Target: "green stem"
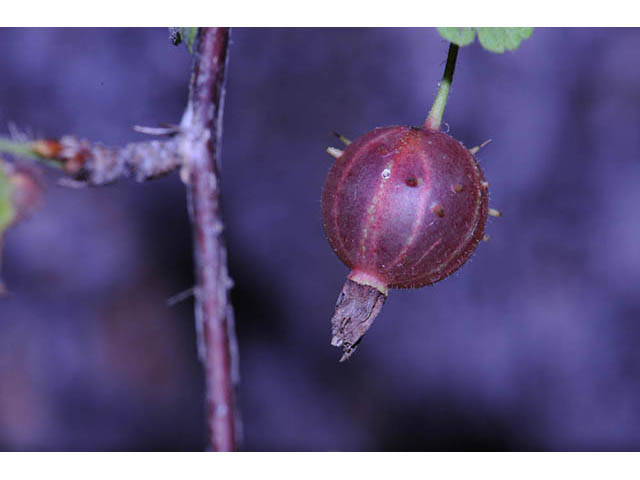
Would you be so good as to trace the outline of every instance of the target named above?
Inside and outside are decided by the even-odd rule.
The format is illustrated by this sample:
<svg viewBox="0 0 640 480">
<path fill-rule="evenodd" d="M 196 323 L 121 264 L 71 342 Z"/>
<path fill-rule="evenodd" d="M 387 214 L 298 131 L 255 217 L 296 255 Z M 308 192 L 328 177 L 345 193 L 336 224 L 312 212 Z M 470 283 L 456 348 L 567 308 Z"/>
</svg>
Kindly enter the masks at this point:
<svg viewBox="0 0 640 480">
<path fill-rule="evenodd" d="M 5 138 L 0 138 L 0 152 L 8 153 L 13 155 L 25 157 L 39 161 L 49 166 L 60 169 L 63 165 L 58 161 L 42 157 L 33 151 L 32 143 L 28 142 L 15 141 Z"/>
<path fill-rule="evenodd" d="M 24 156 L 29 157 L 35 159 L 41 159 L 38 155 L 34 153 L 30 143 L 14 141 L 4 138 L 0 138 L 0 152 L 3 152 L 15 155 Z"/>
<path fill-rule="evenodd" d="M 450 43 L 448 53 L 445 69 L 435 100 L 427 118 L 424 123 L 424 127 L 439 131 L 442 120 L 443 114 L 446 104 L 452 81 L 459 47 L 455 43 Z"/>
</svg>

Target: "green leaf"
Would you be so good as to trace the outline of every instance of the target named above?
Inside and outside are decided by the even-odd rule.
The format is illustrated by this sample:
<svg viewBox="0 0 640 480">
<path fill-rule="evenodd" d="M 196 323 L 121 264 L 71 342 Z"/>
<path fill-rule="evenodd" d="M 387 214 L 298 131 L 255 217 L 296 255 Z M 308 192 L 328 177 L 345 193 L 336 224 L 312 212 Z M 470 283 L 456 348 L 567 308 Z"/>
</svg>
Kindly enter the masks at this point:
<svg viewBox="0 0 640 480">
<path fill-rule="evenodd" d="M 0 238 L 4 231 L 11 223 L 15 217 L 15 213 L 11 199 L 11 184 L 8 177 L 5 173 L 1 160 L 0 163 Z"/>
<path fill-rule="evenodd" d="M 516 50 L 520 45 L 522 41 L 529 38 L 533 31 L 532 27 L 497 28 L 496 28 L 478 28 L 478 38 L 483 47 L 488 50 L 495 53 L 502 53 L 506 50 Z"/>
<path fill-rule="evenodd" d="M 520 45 L 522 41 L 529 38 L 533 31 L 533 27 L 439 27 L 437 32 L 445 39 L 459 46 L 465 46 L 471 44 L 475 38 L 476 32 L 477 31 L 479 41 L 484 48 L 495 53 L 502 53 L 506 50 L 516 50 Z"/>
<path fill-rule="evenodd" d="M 437 29 L 439 33 L 442 37 L 450 42 L 455 44 L 459 46 L 464 46 L 469 44 L 473 42 L 475 38 L 476 32 L 475 28 L 471 27 L 438 27 Z"/>
</svg>

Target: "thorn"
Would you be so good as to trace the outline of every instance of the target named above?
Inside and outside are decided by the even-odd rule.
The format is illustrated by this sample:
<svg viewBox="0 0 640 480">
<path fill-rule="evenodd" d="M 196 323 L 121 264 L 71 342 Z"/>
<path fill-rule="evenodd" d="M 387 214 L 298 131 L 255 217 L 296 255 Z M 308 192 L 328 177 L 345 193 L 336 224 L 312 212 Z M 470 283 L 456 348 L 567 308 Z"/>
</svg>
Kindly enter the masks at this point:
<svg viewBox="0 0 640 480">
<path fill-rule="evenodd" d="M 179 174 L 181 180 L 185 185 L 189 185 L 190 183 L 190 178 L 191 174 L 190 170 L 185 163 L 184 163 L 180 169 Z"/>
<path fill-rule="evenodd" d="M 166 300 L 167 307 L 172 307 L 181 302 L 195 295 L 195 287 L 190 287 L 192 288 L 187 289 L 172 296 Z"/>
<path fill-rule="evenodd" d="M 333 134 L 334 135 L 341 141 L 346 145 L 348 145 L 353 142 L 339 133 L 334 131 Z"/>
<path fill-rule="evenodd" d="M 473 155 L 474 155 L 482 148 L 492 141 L 493 140 L 489 139 L 487 140 L 478 146 L 469 149 L 469 152 Z"/>
<path fill-rule="evenodd" d="M 155 136 L 167 135 L 171 136 L 181 132 L 181 127 L 177 125 L 169 125 L 161 127 L 150 127 L 137 125 L 133 125 L 133 130 L 137 132 L 149 135 L 157 135 Z"/>
<path fill-rule="evenodd" d="M 488 210 L 488 214 L 491 216 L 496 217 L 502 217 L 502 213 L 498 210 L 493 208 L 489 208 Z"/>
<path fill-rule="evenodd" d="M 171 123 L 165 122 L 161 122 L 160 124 L 159 122 L 159 127 L 170 129 L 175 129 L 179 131 L 183 130 L 181 129 L 183 128 L 179 125 Z"/>
<path fill-rule="evenodd" d="M 488 242 L 490 240 L 490 236 L 485 234 L 482 239 L 484 242 Z"/>
<path fill-rule="evenodd" d="M 327 153 L 336 159 L 338 159 L 342 156 L 343 152 L 344 151 L 334 147 L 327 147 L 327 150 L 326 148 Z"/>
<path fill-rule="evenodd" d="M 485 181 L 484 181 L 481 183 L 482 187 L 483 187 L 487 189 L 489 188 L 489 182 Z"/>
<path fill-rule="evenodd" d="M 7 125 L 10 137 L 12 140 L 25 143 L 29 140 L 29 136 L 28 132 L 20 130 L 17 125 L 13 122 L 8 122 L 8 125 Z"/>
</svg>

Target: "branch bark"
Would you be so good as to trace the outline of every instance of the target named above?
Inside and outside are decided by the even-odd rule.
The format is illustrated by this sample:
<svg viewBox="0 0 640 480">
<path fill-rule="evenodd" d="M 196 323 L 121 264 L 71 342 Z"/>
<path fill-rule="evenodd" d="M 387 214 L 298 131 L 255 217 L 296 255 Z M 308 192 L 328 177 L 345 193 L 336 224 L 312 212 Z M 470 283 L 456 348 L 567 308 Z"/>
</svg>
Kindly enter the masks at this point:
<svg viewBox="0 0 640 480">
<path fill-rule="evenodd" d="M 143 181 L 164 175 L 177 168 L 181 168 L 181 177 L 187 186 L 188 207 L 193 231 L 195 269 L 197 284 L 195 288 L 195 314 L 199 356 L 204 366 L 205 374 L 207 419 L 211 449 L 215 451 L 236 451 L 239 442 L 240 422 L 235 402 L 235 389 L 239 379 L 238 353 L 233 314 L 228 295 L 232 282 L 228 274 L 220 204 L 219 175 L 225 76 L 230 28 L 199 28 L 190 85 L 189 100 L 179 128 L 137 128 L 144 133 L 169 135 L 169 139 L 131 143 L 121 148 L 112 148 L 70 136 L 50 140 L 42 139 L 31 142 L 0 139 L 0 151 L 44 160 L 60 168 L 73 179 L 68 186 L 105 185 L 125 175 Z"/>
<path fill-rule="evenodd" d="M 235 386 L 238 380 L 238 361 L 232 311 L 227 294 L 232 283 L 228 275 L 219 197 L 219 168 L 225 74 L 229 41 L 229 28 L 201 28 L 199 31 L 191 81 L 189 101 L 181 124 L 182 132 L 179 137 L 180 148 L 183 161 L 182 179 L 187 181 L 189 211 L 193 229 L 194 251 L 197 285 L 195 292 L 196 302 L 195 310 L 199 344 L 199 354 L 204 365 L 207 396 L 207 414 L 211 446 L 214 451 L 229 451 L 237 449 L 239 420 L 235 403 Z"/>
<path fill-rule="evenodd" d="M 179 167 L 183 163 L 180 155 L 178 137 L 168 140 L 154 140 L 146 142 L 137 142 L 128 144 L 121 148 L 110 148 L 98 143 L 92 144 L 85 140 L 80 140 L 73 136 L 63 136 L 57 145 L 51 141 L 36 142 L 36 152 L 39 148 L 46 149 L 45 145 L 57 146 L 60 150 L 54 158 L 60 161 L 65 172 L 78 181 L 93 186 L 103 185 L 111 183 L 122 177 L 133 177 L 137 181 L 143 181 L 159 177 L 167 174 Z"/>
</svg>

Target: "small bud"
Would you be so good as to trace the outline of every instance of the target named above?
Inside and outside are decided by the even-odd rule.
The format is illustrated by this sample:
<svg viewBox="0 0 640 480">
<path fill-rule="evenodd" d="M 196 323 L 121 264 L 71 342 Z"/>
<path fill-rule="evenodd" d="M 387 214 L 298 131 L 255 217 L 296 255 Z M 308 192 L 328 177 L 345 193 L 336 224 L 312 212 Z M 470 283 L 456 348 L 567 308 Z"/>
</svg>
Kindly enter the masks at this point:
<svg viewBox="0 0 640 480">
<path fill-rule="evenodd" d="M 33 152 L 40 156 L 45 158 L 52 159 L 58 158 L 61 153 L 62 149 L 62 145 L 57 140 L 53 139 L 42 139 L 32 142 L 32 148 Z"/>
</svg>

